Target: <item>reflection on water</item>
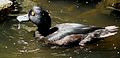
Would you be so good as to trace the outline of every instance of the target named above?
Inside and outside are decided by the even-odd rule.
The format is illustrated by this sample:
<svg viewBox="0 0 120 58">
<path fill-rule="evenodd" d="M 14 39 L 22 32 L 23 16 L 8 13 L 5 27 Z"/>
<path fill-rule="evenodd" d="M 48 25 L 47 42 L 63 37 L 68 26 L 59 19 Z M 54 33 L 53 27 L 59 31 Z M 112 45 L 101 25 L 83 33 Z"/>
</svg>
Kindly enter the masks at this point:
<svg viewBox="0 0 120 58">
<path fill-rule="evenodd" d="M 26 23 L 22 23 L 22 25 L 21 29 L 17 29 L 18 25 L 18 23 L 14 16 L 13 16 L 6 18 L 5 22 L 0 24 L 0 58 L 119 58 L 120 56 L 120 36 L 120 32 L 116 35 L 105 39 L 100 41 L 99 42 L 88 45 L 85 47 L 84 48 L 82 47 L 76 46 L 78 47 L 62 47 L 46 45 L 46 44 L 35 41 L 33 36 L 35 28 L 35 27 L 32 23 L 28 22 Z M 23 11 L 21 12 L 25 12 L 27 13 L 32 7 L 32 6 L 36 5 L 40 6 L 49 11 L 51 17 L 53 21 L 53 25 L 60 23 L 71 22 L 80 23 L 84 24 L 100 26 L 115 25 L 120 26 L 120 21 L 119 19 L 115 19 L 115 17 L 112 17 L 109 15 L 111 10 L 105 9 L 103 7 L 105 3 L 101 3 L 97 4 L 97 8 L 94 3 L 94 5 L 87 5 L 83 3 L 82 3 L 78 0 L 79 1 L 73 0 L 52 0 L 19 0 L 17 1 L 22 1 Z M 102 2 L 108 2 L 108 0 L 106 0 Z M 116 2 L 118 0 L 114 1 Z M 110 4 L 108 3 L 106 3 L 106 4 Z M 109 0 L 112 1 L 114 0 Z"/>
</svg>

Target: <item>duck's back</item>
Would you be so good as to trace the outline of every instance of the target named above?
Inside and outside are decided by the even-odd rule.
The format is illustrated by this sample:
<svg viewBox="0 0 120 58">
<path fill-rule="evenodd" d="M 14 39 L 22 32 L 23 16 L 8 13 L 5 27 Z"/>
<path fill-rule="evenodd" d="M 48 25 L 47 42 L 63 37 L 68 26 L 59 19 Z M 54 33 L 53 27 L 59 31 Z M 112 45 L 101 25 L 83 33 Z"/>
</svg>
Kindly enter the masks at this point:
<svg viewBox="0 0 120 58">
<path fill-rule="evenodd" d="M 47 36 L 49 41 L 55 41 L 61 39 L 66 36 L 73 34 L 85 34 L 93 31 L 97 29 L 100 29 L 98 28 L 93 26 L 89 26 L 81 24 L 73 23 L 62 23 L 64 24 L 59 24 L 55 26 L 56 28 L 57 26 L 58 30 L 51 34 Z"/>
</svg>

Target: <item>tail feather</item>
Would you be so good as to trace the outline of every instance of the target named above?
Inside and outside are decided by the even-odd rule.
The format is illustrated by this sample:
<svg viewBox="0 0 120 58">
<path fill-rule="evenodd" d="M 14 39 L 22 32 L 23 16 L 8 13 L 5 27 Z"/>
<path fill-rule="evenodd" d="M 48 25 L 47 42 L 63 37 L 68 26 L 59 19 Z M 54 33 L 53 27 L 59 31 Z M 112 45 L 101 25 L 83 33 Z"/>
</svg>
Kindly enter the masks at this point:
<svg viewBox="0 0 120 58">
<path fill-rule="evenodd" d="M 79 45 L 84 46 L 84 44 L 91 41 L 92 40 L 94 39 L 92 38 L 103 38 L 111 36 L 117 34 L 117 31 L 119 27 L 115 26 L 108 26 L 103 29 L 100 29 L 96 30 L 93 32 L 88 34 L 84 39 L 80 41 Z"/>
<path fill-rule="evenodd" d="M 119 27 L 115 26 L 108 26 L 104 28 L 112 31 L 113 29 L 113 31 L 117 31 Z"/>
<path fill-rule="evenodd" d="M 115 33 L 109 33 L 105 35 L 101 35 L 100 38 L 103 38 L 111 36 L 117 34 L 117 32 L 113 32 Z"/>
<path fill-rule="evenodd" d="M 101 31 L 100 38 L 103 38 L 111 36 L 117 34 L 117 31 L 119 27 L 115 26 L 109 26 L 105 27 L 105 29 L 103 31 L 102 33 Z"/>
</svg>

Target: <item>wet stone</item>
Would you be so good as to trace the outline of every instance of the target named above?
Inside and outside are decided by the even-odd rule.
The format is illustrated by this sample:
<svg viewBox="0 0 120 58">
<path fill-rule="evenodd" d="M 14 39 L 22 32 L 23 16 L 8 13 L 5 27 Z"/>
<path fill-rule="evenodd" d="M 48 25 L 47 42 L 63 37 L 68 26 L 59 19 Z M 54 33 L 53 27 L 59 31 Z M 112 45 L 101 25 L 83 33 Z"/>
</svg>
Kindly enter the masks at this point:
<svg viewBox="0 0 120 58">
<path fill-rule="evenodd" d="M 113 3 L 112 5 L 107 7 L 108 9 L 112 10 L 110 14 L 112 16 L 116 18 L 120 18 L 120 2 L 116 2 L 118 3 Z"/>
<path fill-rule="evenodd" d="M 8 0 L 0 0 L 0 11 L 10 7 L 13 3 L 12 1 Z"/>
<path fill-rule="evenodd" d="M 6 14 L 7 16 L 9 12 L 10 14 L 10 7 L 12 6 L 13 2 L 9 0 L 0 0 L 0 22 L 6 19 L 3 18 L 6 18 Z"/>
</svg>

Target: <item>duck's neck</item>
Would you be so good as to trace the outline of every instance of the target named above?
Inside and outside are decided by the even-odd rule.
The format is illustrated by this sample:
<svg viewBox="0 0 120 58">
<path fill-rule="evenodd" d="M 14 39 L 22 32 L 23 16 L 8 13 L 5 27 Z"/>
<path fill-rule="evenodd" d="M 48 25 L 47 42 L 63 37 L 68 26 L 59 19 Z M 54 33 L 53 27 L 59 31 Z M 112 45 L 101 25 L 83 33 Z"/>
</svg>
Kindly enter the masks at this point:
<svg viewBox="0 0 120 58">
<path fill-rule="evenodd" d="M 45 27 L 38 27 L 38 29 L 39 33 L 43 36 L 46 36 L 53 33 L 59 29 L 56 27 L 51 28 Z"/>
<path fill-rule="evenodd" d="M 42 36 L 47 36 L 49 33 L 50 28 L 43 26 L 38 26 L 38 29 L 37 29 Z"/>
<path fill-rule="evenodd" d="M 50 34 L 51 21 L 51 19 L 48 12 L 47 12 L 43 10 L 42 13 L 40 20 L 41 21 L 37 24 L 38 30 L 39 31 L 41 35 L 46 36 Z"/>
</svg>

